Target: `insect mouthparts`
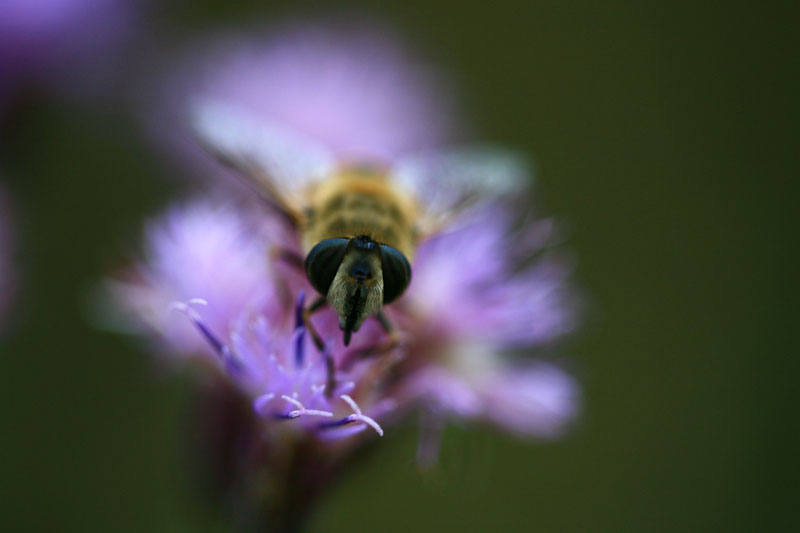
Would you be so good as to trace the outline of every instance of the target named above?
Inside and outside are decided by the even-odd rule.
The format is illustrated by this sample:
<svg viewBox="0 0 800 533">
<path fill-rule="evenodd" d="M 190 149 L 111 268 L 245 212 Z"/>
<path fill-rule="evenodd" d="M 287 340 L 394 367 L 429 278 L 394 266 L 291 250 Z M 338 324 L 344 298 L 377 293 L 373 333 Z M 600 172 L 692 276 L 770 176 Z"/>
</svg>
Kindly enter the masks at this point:
<svg viewBox="0 0 800 533">
<path fill-rule="evenodd" d="M 352 333 L 357 329 L 356 325 L 359 319 L 362 309 L 363 303 L 364 290 L 363 286 L 360 286 L 355 289 L 350 298 L 350 308 L 344 326 L 344 345 L 348 347 Z"/>
<path fill-rule="evenodd" d="M 372 270 L 368 264 L 363 261 L 359 261 L 351 268 L 349 273 L 351 277 L 358 281 L 364 281 L 370 279 L 372 276 Z"/>
</svg>

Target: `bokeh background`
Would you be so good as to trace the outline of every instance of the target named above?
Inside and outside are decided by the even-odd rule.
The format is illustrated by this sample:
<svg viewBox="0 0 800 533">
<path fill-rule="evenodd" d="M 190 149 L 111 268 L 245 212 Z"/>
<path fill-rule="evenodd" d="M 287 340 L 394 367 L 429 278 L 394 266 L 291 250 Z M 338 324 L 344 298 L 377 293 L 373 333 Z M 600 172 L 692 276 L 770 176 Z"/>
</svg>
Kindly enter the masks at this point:
<svg viewBox="0 0 800 533">
<path fill-rule="evenodd" d="M 578 261 L 576 282 L 588 299 L 585 325 L 563 349 L 572 356 L 585 392 L 585 415 L 565 440 L 533 445 L 484 431 L 447 430 L 440 467 L 423 475 L 414 468 L 415 427 L 398 428 L 322 502 L 311 531 L 507 531 L 785 531 L 797 522 L 798 485 L 796 416 L 797 344 L 796 257 L 797 94 L 795 22 L 786 3 L 748 7 L 726 2 L 433 2 L 389 0 L 371 10 L 393 24 L 429 58 L 454 74 L 482 138 L 522 149 L 537 160 L 537 203 L 563 220 Z M 134 249 L 144 219 L 190 188 L 191 180 L 175 180 L 145 140 L 125 104 L 131 83 L 115 85 L 118 96 L 77 98 L 29 88 L 4 112 L 0 129 L 0 173 L 15 202 L 19 292 L 9 331 L 0 339 L 0 488 L 0 531 L 227 531 L 224 520 L 195 497 L 186 474 L 185 414 L 190 403 L 190 377 L 159 374 L 144 348 L 127 338 L 95 329 L 87 320 L 86 293 Z M 230 7 L 211 1 L 151 2 L 139 17 L 146 48 L 165 36 L 175 40 L 211 28 L 318 10 L 313 6 L 251 0 Z"/>
</svg>

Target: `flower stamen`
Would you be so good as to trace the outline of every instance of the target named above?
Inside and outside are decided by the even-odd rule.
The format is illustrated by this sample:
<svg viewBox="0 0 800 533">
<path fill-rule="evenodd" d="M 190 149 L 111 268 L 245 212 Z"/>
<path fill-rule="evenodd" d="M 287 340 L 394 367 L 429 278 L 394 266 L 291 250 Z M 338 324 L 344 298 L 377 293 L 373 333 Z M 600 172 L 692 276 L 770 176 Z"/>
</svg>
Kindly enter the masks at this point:
<svg viewBox="0 0 800 533">
<path fill-rule="evenodd" d="M 174 302 L 170 305 L 170 309 L 179 311 L 185 314 L 192 322 L 215 351 L 220 357 L 227 370 L 235 375 L 240 373 L 243 369 L 241 363 L 234 357 L 232 352 L 228 346 L 214 333 L 210 329 L 203 321 L 199 313 L 190 305 L 208 305 L 207 301 L 201 298 L 194 298 L 183 302 Z"/>
<path fill-rule="evenodd" d="M 299 291 L 295 312 L 296 324 L 296 328 L 304 327 L 305 323 L 304 322 L 303 316 L 305 300 L 305 291 Z"/>
<path fill-rule="evenodd" d="M 298 368 L 302 368 L 305 358 L 305 340 L 306 328 L 301 324 L 295 331 L 293 335 L 292 342 L 295 366 Z"/>
<path fill-rule="evenodd" d="M 287 395 L 282 395 L 281 398 L 286 401 L 297 407 L 298 409 L 288 412 L 285 416 L 290 419 L 296 418 L 304 415 L 313 416 L 332 417 L 333 413 L 326 411 L 312 409 L 308 409 L 298 400 Z"/>
<path fill-rule="evenodd" d="M 256 413 L 260 415 L 263 409 L 269 401 L 271 401 L 276 395 L 272 393 L 267 393 L 257 397 L 253 402 L 253 408 Z"/>
<path fill-rule="evenodd" d="M 360 422 L 371 427 L 377 432 L 379 436 L 383 436 L 384 432 L 380 425 L 372 418 L 366 415 L 364 415 L 357 403 L 348 395 L 342 393 L 339 397 L 349 405 L 353 409 L 354 413 L 338 420 L 322 424 L 321 427 L 326 428 L 330 428 L 342 426 L 356 422 Z"/>
</svg>

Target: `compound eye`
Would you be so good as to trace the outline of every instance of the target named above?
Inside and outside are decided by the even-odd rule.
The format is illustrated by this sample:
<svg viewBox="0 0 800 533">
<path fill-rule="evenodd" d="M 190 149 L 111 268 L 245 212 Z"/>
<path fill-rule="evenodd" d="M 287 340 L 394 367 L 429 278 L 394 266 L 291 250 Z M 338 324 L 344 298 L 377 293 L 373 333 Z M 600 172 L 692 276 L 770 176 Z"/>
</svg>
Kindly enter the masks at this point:
<svg viewBox="0 0 800 533">
<path fill-rule="evenodd" d="M 324 240 L 314 246 L 305 259 L 305 268 L 308 279 L 314 288 L 323 295 L 327 295 L 330 286 L 334 279 L 342 261 L 350 239 L 344 238 L 333 238 Z"/>
<path fill-rule="evenodd" d="M 393 301 L 401 295 L 407 287 L 411 278 L 411 268 L 409 262 L 401 252 L 394 248 L 387 245 L 380 245 L 382 259 L 383 281 L 384 286 L 383 291 L 383 303 L 387 304 Z"/>
</svg>

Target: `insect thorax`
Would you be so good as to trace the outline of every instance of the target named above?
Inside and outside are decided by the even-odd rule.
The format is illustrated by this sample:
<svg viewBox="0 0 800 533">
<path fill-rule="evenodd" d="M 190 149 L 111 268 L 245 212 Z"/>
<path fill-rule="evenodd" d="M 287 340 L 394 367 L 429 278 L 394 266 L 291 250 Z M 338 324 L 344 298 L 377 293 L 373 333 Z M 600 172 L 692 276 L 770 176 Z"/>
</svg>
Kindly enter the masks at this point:
<svg viewBox="0 0 800 533">
<path fill-rule="evenodd" d="M 349 169 L 340 172 L 318 184 L 311 196 L 311 202 L 304 234 L 304 242 L 307 251 L 317 243 L 329 238 L 344 237 L 348 238 L 364 235 L 379 243 L 387 244 L 399 250 L 411 261 L 416 242 L 414 229 L 416 210 L 413 200 L 389 180 L 385 173 L 368 170 L 355 170 Z"/>
</svg>

